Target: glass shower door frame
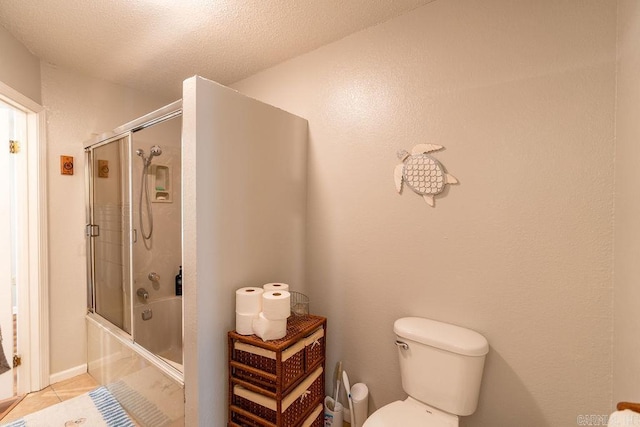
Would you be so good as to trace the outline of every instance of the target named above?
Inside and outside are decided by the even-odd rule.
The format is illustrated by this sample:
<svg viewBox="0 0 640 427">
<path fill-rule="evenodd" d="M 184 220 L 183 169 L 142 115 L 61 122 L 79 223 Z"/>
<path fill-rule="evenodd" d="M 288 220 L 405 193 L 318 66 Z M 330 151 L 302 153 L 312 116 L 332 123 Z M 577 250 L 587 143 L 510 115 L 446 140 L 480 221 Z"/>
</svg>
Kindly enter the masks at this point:
<svg viewBox="0 0 640 427">
<path fill-rule="evenodd" d="M 100 235 L 100 230 L 96 215 L 94 202 L 96 195 L 95 186 L 98 174 L 97 160 L 95 156 L 95 150 L 101 147 L 124 140 L 124 149 L 120 150 L 121 154 L 127 154 L 120 168 L 127 173 L 121 177 L 121 191 L 126 194 L 121 200 L 126 203 L 127 208 L 122 208 L 123 219 L 127 223 L 122 225 L 122 241 L 123 259 L 122 275 L 123 299 L 122 303 L 123 319 L 122 327 L 115 325 L 126 335 L 128 340 L 133 341 L 134 332 L 133 330 L 132 313 L 133 289 L 132 291 L 133 272 L 131 267 L 133 261 L 132 248 L 134 235 L 132 224 L 133 219 L 132 210 L 132 182 L 130 174 L 132 163 L 132 131 L 116 135 L 85 148 L 86 207 L 87 267 L 87 306 L 88 312 L 100 314 L 97 309 L 96 286 L 96 273 L 97 269 L 96 256 L 96 240 Z M 120 171 L 109 171 L 113 173 L 120 173 Z M 114 323 L 105 318 L 109 323 Z"/>
<path fill-rule="evenodd" d="M 179 100 L 110 131 L 84 142 L 85 160 L 85 191 L 87 250 L 87 301 L 88 319 L 93 320 L 109 334 L 114 336 L 122 343 L 131 345 L 131 349 L 175 381 L 184 385 L 183 373 L 161 356 L 150 351 L 136 341 L 136 331 L 144 328 L 136 328 L 134 303 L 137 299 L 136 294 L 134 263 L 135 254 L 133 249 L 138 233 L 134 224 L 134 203 L 133 166 L 137 158 L 134 154 L 134 145 L 133 134 L 154 125 L 182 116 L 182 101 Z M 123 317 L 128 318 L 129 326 L 127 332 L 104 317 L 98 310 L 100 295 L 96 293 L 96 269 L 101 261 L 96 258 L 96 239 L 89 236 L 100 231 L 95 227 L 95 206 L 91 203 L 95 200 L 96 190 L 94 184 L 97 177 L 97 163 L 94 150 L 105 145 L 126 138 L 126 147 L 121 151 L 129 156 L 126 162 L 121 163 L 123 178 L 122 186 L 126 188 L 127 193 L 126 202 L 128 206 L 124 213 L 129 224 L 125 227 L 126 236 L 122 239 L 123 249 L 123 257 L 128 265 L 123 265 L 122 280 L 128 304 L 123 304 Z M 104 354 L 101 350 L 100 357 Z M 116 173 L 113 169 L 110 173 Z"/>
</svg>

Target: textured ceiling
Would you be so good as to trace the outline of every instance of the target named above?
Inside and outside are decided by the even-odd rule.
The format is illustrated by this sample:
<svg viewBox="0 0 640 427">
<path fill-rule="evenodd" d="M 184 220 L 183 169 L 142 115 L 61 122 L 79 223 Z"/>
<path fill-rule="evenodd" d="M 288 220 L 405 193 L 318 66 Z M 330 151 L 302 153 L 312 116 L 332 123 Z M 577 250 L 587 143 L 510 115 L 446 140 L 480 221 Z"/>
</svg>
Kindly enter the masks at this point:
<svg viewBox="0 0 640 427">
<path fill-rule="evenodd" d="M 195 73 L 227 85 L 276 64 L 418 7 L 433 0 L 55 0 L 0 0 L 0 23 L 37 56 L 45 61 L 117 83 L 178 98 L 183 80 Z"/>
</svg>

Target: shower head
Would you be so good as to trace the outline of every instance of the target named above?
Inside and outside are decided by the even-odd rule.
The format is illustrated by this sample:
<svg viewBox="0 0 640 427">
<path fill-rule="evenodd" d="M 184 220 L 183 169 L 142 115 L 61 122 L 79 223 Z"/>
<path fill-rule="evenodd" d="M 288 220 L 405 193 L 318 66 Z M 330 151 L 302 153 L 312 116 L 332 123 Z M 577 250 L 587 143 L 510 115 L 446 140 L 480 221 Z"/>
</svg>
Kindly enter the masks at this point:
<svg viewBox="0 0 640 427">
<path fill-rule="evenodd" d="M 136 154 L 142 158 L 145 166 L 149 166 L 151 163 L 153 157 L 156 156 L 160 156 L 162 153 L 162 149 L 157 145 L 155 145 L 150 148 L 150 153 L 148 157 L 145 156 L 145 154 L 144 150 L 140 149 L 136 149 Z"/>
<path fill-rule="evenodd" d="M 160 156 L 162 153 L 162 149 L 157 145 L 155 145 L 150 148 L 150 158 L 154 156 Z"/>
</svg>

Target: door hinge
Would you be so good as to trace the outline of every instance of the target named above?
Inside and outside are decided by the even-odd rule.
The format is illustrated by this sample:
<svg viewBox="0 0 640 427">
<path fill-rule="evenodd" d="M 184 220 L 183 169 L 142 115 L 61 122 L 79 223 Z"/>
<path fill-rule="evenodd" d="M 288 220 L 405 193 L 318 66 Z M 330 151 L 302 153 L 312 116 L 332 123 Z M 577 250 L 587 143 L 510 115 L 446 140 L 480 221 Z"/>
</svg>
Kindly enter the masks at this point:
<svg viewBox="0 0 640 427">
<path fill-rule="evenodd" d="M 9 152 L 12 154 L 16 154 L 20 152 L 20 145 L 19 141 L 11 140 L 9 142 Z"/>
<path fill-rule="evenodd" d="M 16 354 L 17 355 L 13 355 L 13 368 L 17 368 L 17 367 L 21 366 L 21 356 Z"/>
<path fill-rule="evenodd" d="M 86 227 L 86 236 L 89 237 L 98 237 L 100 233 L 99 232 L 99 226 L 94 224 L 87 224 Z"/>
</svg>

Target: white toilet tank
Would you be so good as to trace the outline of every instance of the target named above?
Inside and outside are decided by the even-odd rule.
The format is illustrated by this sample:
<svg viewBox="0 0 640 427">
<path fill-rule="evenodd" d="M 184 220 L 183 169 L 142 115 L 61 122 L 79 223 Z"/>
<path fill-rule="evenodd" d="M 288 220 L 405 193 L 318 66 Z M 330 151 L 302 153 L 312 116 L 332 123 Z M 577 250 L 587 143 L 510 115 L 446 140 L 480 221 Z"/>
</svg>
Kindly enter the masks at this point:
<svg viewBox="0 0 640 427">
<path fill-rule="evenodd" d="M 395 320 L 394 329 L 397 340 L 403 389 L 412 398 L 452 414 L 463 416 L 470 415 L 475 411 L 477 406 L 485 358 L 489 348 L 486 338 L 474 331 L 454 325 L 418 317 L 409 317 Z"/>
</svg>

